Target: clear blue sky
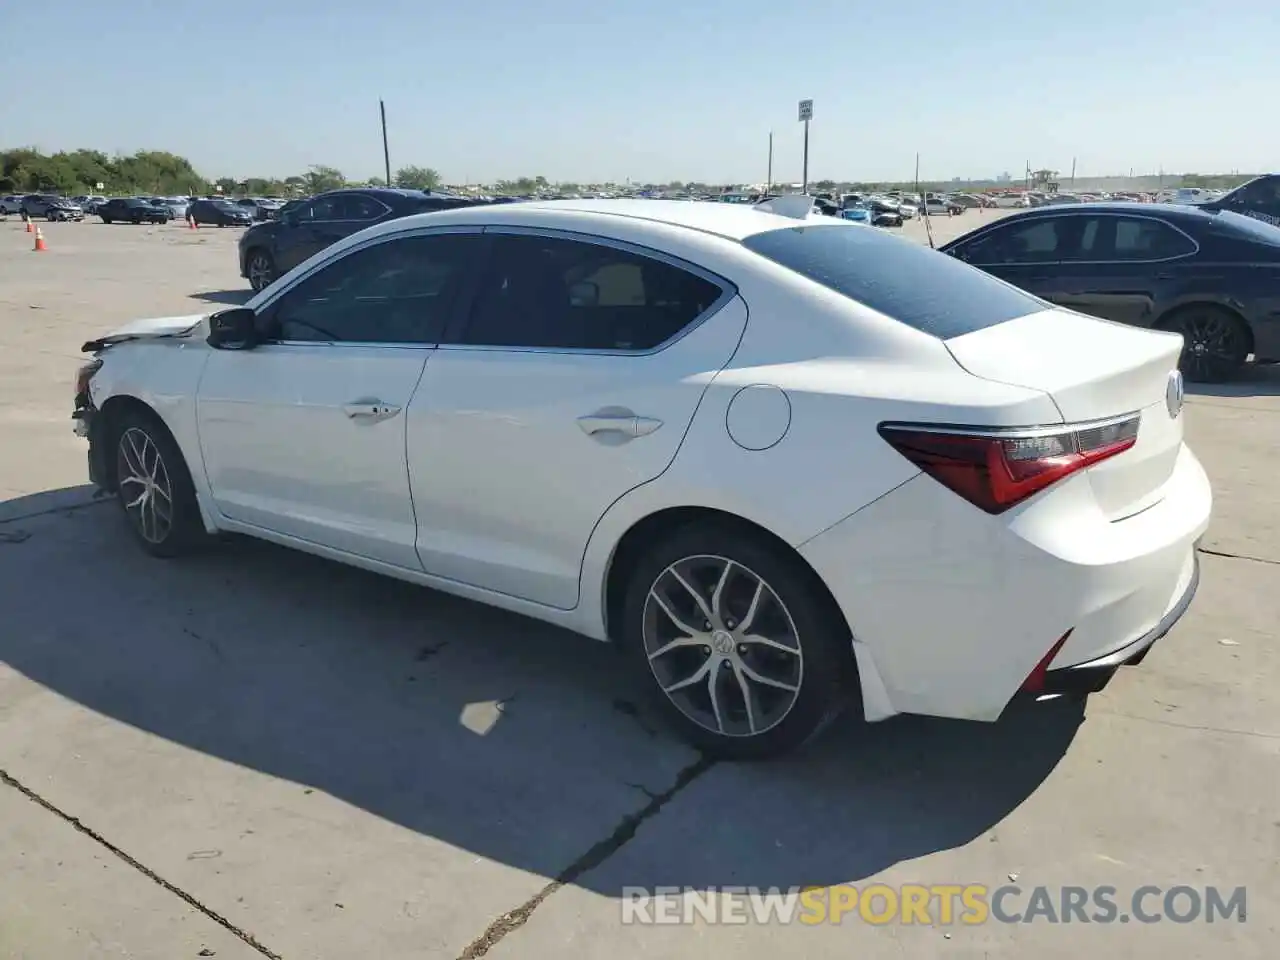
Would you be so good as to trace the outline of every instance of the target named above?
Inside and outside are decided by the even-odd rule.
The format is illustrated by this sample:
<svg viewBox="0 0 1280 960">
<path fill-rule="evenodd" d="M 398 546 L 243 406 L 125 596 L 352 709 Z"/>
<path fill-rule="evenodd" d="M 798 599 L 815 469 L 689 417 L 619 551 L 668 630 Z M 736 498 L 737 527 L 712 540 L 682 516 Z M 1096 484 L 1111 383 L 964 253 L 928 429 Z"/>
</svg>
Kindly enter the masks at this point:
<svg viewBox="0 0 1280 960">
<path fill-rule="evenodd" d="M 187 155 L 205 176 L 285 176 L 317 163 L 336 166 L 353 179 L 381 174 L 378 98 L 387 100 L 392 167 L 411 163 L 437 168 L 451 183 L 540 174 L 554 180 L 763 181 L 769 129 L 775 132 L 774 179 L 800 179 L 802 139 L 796 100 L 814 98 L 810 179 L 909 179 L 918 149 L 923 178 L 1020 174 L 1025 163 L 1068 172 L 1075 156 L 1080 174 L 1280 169 L 1280 134 L 1275 107 L 1280 81 L 1280 17 L 1274 0 L 1184 1 L 1076 0 L 1062 3 L 853 0 L 463 0 L 208 0 L 10 0 L 0 21 L 6 41 L 0 59 L 0 146 L 92 147 L 111 152 L 153 148 Z"/>
</svg>

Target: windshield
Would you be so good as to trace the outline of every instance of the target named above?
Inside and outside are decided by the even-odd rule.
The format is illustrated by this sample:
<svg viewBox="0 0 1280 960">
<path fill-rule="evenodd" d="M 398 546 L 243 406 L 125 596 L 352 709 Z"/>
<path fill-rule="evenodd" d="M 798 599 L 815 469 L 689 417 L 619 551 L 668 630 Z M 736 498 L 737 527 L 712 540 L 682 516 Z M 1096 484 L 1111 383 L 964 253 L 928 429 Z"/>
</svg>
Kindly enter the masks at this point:
<svg viewBox="0 0 1280 960">
<path fill-rule="evenodd" d="M 224 210 L 230 210 L 234 211 L 238 208 L 227 200 L 209 200 L 210 205 L 217 209 Z"/>
<path fill-rule="evenodd" d="M 962 262 L 918 244 L 877 231 L 830 224 L 777 229 L 750 236 L 742 242 L 746 248 L 847 297 L 922 332 L 947 340 L 1048 308 L 1046 303 Z"/>
</svg>

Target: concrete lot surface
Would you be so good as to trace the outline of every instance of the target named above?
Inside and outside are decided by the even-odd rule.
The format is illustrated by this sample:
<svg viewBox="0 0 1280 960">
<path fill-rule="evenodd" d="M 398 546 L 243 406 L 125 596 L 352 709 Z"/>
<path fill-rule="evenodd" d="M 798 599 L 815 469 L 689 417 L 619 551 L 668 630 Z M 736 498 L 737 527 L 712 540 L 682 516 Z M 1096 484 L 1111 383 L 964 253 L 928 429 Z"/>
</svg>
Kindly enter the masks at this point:
<svg viewBox="0 0 1280 960">
<path fill-rule="evenodd" d="M 650 719 L 609 648 L 519 618 L 262 544 L 236 541 L 189 562 L 155 562 L 128 542 L 114 503 L 94 500 L 85 482 L 84 445 L 70 434 L 71 385 L 82 342 L 134 317 L 194 313 L 244 299 L 232 230 L 42 223 L 50 250 L 39 254 L 12 218 L 0 230 L 0 958 L 544 958 L 844 957 L 931 958 L 1274 958 L 1280 929 L 1280 666 L 1273 635 L 1280 617 L 1280 526 L 1273 451 L 1280 447 L 1280 369 L 1250 371 L 1240 382 L 1189 397 L 1188 436 L 1212 476 L 1218 500 L 1203 558 L 1203 587 L 1190 613 L 1139 668 L 1127 670 L 1084 707 L 1050 704 L 991 726 L 901 718 L 866 729 L 846 719 L 804 754 L 767 765 L 708 764 Z M 928 925 L 845 923 L 641 925 L 623 923 L 623 888 L 1014 883 L 1022 888 L 1112 885 L 1122 906 L 1140 886 L 1247 887 L 1246 922 Z M 940 240 L 996 216 L 974 213 L 932 223 Z"/>
</svg>

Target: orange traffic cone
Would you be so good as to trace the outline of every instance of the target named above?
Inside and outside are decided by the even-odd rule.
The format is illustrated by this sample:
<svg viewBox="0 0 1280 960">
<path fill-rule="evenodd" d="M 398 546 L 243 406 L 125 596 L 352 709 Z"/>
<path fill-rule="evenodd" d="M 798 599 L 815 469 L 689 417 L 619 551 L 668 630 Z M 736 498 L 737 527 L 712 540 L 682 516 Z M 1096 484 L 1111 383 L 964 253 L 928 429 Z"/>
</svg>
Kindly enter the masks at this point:
<svg viewBox="0 0 1280 960">
<path fill-rule="evenodd" d="M 35 231 L 34 251 L 39 252 L 47 251 L 46 243 L 40 228 L 36 226 Z"/>
<path fill-rule="evenodd" d="M 199 228 L 194 217 L 188 215 L 188 228 L 191 230 L 195 230 Z"/>
<path fill-rule="evenodd" d="M 23 216 L 23 220 L 25 224 L 25 232 L 32 233 L 34 229 L 32 222 L 29 218 L 24 211 Z"/>
</svg>

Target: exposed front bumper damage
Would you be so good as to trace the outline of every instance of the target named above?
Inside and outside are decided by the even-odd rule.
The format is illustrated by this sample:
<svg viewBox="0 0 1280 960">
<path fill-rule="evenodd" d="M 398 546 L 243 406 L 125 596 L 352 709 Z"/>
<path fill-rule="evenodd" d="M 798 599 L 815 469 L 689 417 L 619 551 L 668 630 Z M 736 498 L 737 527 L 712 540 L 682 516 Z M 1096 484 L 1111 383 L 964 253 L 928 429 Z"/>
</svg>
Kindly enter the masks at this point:
<svg viewBox="0 0 1280 960">
<path fill-rule="evenodd" d="M 103 419 L 88 396 L 82 393 L 76 399 L 72 417 L 74 434 L 88 440 L 87 460 L 89 481 L 101 490 L 110 489 L 110 474 L 106 462 L 106 444 L 103 437 Z"/>
</svg>

